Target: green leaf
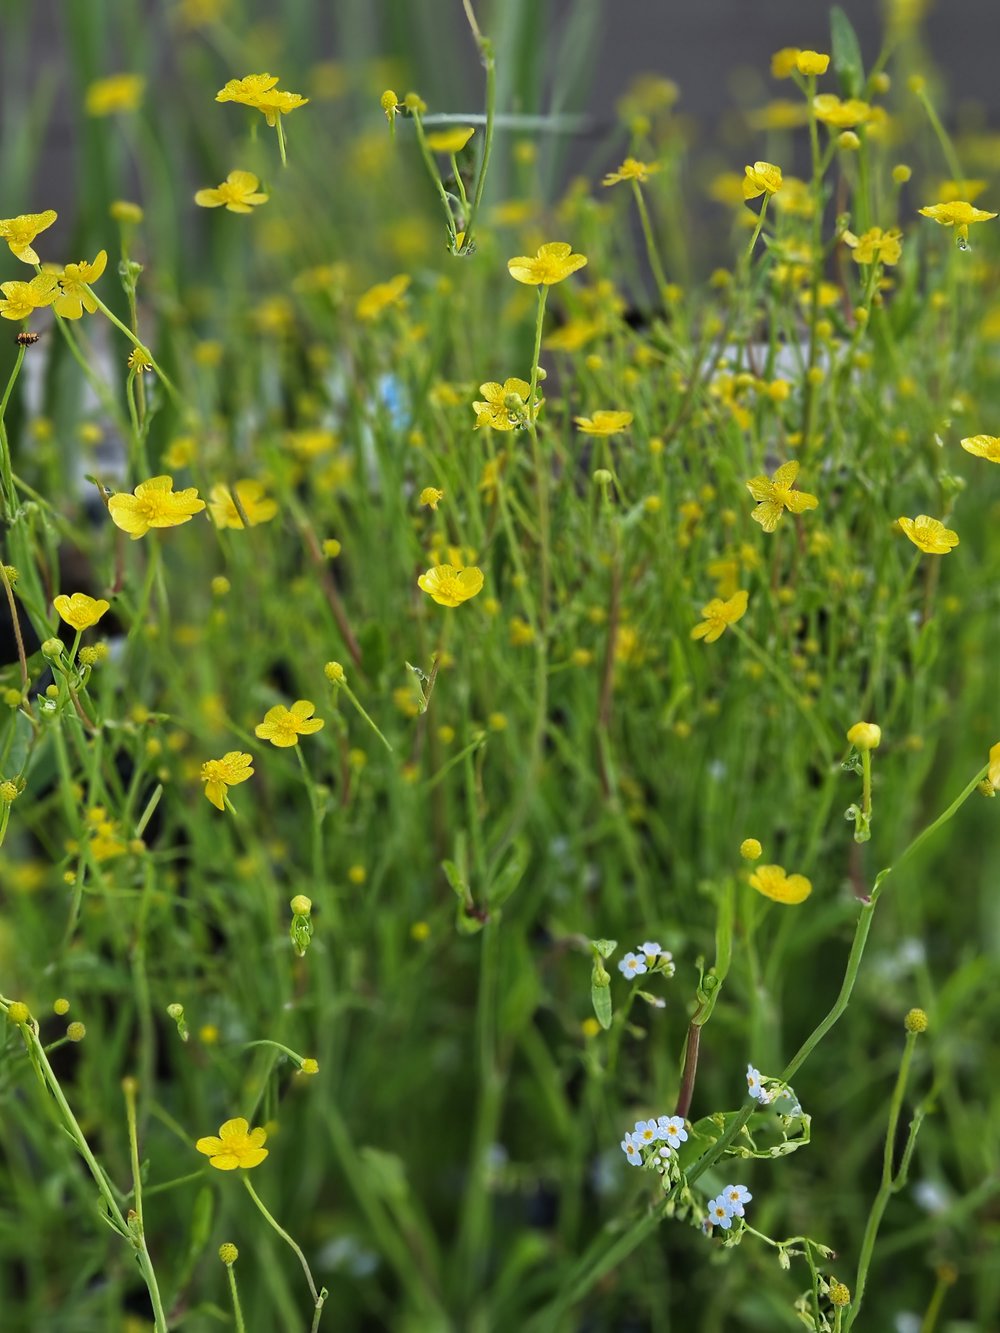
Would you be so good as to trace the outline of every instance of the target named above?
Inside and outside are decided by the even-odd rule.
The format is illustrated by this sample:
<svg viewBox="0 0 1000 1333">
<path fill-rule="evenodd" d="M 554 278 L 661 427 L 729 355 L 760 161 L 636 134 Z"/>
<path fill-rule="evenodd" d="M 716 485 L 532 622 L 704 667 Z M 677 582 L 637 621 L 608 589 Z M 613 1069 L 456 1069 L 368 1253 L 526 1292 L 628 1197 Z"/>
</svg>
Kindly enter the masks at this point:
<svg viewBox="0 0 1000 1333">
<path fill-rule="evenodd" d="M 607 1030 L 611 1027 L 613 1010 L 610 985 L 606 984 L 601 985 L 592 980 L 591 994 L 592 1005 L 597 1019 L 603 1029 Z"/>
<path fill-rule="evenodd" d="M 456 863 L 450 860 L 446 860 L 441 863 L 441 867 L 451 887 L 456 895 L 464 903 L 468 902 L 471 897 L 469 887 Z"/>
<path fill-rule="evenodd" d="M 11 711 L 5 723 L 0 724 L 0 778 L 11 778 L 22 773 L 26 765 L 33 736 L 32 727 L 27 717 L 17 708 Z"/>
<path fill-rule="evenodd" d="M 846 97 L 859 97 L 866 83 L 860 46 L 854 29 L 845 12 L 838 5 L 831 9 L 831 28 L 832 62 L 843 92 Z"/>
<path fill-rule="evenodd" d="M 377 1196 L 389 1202 L 401 1203 L 406 1201 L 409 1195 L 409 1188 L 406 1176 L 405 1167 L 401 1158 L 371 1146 L 362 1146 L 359 1153 L 366 1171 L 366 1186 L 370 1187 Z"/>
<path fill-rule="evenodd" d="M 494 879 L 486 895 L 486 899 L 492 909 L 499 908 L 517 888 L 523 876 L 528 860 L 527 847 L 523 841 L 519 841 L 513 848 L 504 865 Z"/>
</svg>

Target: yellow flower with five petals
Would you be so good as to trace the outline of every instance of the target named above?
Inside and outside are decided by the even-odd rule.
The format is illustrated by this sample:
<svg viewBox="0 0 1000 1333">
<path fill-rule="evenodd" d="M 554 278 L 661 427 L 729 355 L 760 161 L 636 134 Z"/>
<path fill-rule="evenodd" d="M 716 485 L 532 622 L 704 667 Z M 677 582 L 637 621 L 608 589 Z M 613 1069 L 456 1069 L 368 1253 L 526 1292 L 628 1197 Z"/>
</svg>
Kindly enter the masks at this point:
<svg viewBox="0 0 1000 1333">
<path fill-rule="evenodd" d="M 1000 438 L 982 434 L 964 438 L 960 441 L 962 449 L 973 455 L 995 463 L 1000 463 Z"/>
<path fill-rule="evenodd" d="M 201 779 L 205 784 L 205 796 L 220 811 L 224 810 L 229 787 L 239 784 L 249 779 L 254 773 L 252 756 L 238 751 L 226 753 L 221 759 L 205 761 L 201 769 Z"/>
<path fill-rule="evenodd" d="M 930 218 L 943 226 L 956 226 L 959 242 L 967 240 L 969 225 L 997 218 L 998 213 L 976 208 L 967 201 L 955 200 L 947 203 L 939 203 L 921 208 L 917 211 L 922 215 Z"/>
<path fill-rule="evenodd" d="M 217 528 L 243 529 L 244 522 L 233 495 L 234 491 L 248 523 L 252 527 L 270 521 L 278 512 L 278 504 L 266 495 L 265 488 L 261 482 L 251 479 L 241 479 L 232 487 L 224 483 L 213 485 L 209 499 L 209 510 Z"/>
<path fill-rule="evenodd" d="M 108 502 L 109 513 L 114 523 L 134 540 L 141 538 L 152 528 L 167 528 L 185 523 L 205 508 L 205 502 L 198 497 L 196 488 L 189 488 L 174 493 L 172 476 L 157 476 L 136 486 L 133 494 L 122 492 L 111 496 Z"/>
<path fill-rule="evenodd" d="M 626 181 L 637 181 L 643 184 L 650 175 L 660 170 L 660 164 L 656 163 L 649 164 L 629 156 L 622 163 L 615 172 L 606 174 L 603 181 L 604 188 Z"/>
<path fill-rule="evenodd" d="M 902 516 L 896 520 L 900 528 L 910 541 L 922 551 L 929 554 L 944 555 L 959 544 L 959 537 L 954 531 L 947 528 L 938 520 L 926 515 L 919 515 L 914 519 Z"/>
<path fill-rule="evenodd" d="M 199 207 L 213 208 L 223 206 L 229 211 L 240 214 L 249 214 L 256 207 L 268 201 L 269 195 L 258 190 L 259 182 L 258 177 L 252 173 L 241 170 L 234 170 L 228 173 L 227 178 L 216 187 L 201 189 L 194 195 L 194 201 Z"/>
<path fill-rule="evenodd" d="M 82 631 L 95 625 L 110 608 L 109 602 L 103 599 L 95 599 L 80 591 L 69 596 L 61 594 L 53 598 L 53 606 L 63 621 L 78 631 Z"/>
<path fill-rule="evenodd" d="M 596 436 L 608 436 L 626 430 L 633 422 L 633 413 L 626 411 L 596 410 L 591 417 L 581 416 L 575 417 L 574 421 L 581 433 Z"/>
<path fill-rule="evenodd" d="M 433 567 L 417 579 L 419 588 L 429 595 L 435 603 L 452 609 L 480 593 L 484 583 L 483 571 L 476 567 L 459 567 L 449 564 L 441 564 Z"/>
<path fill-rule="evenodd" d="M 198 1139 L 195 1146 L 197 1151 L 208 1156 L 213 1167 L 220 1170 L 250 1169 L 260 1164 L 268 1155 L 268 1150 L 263 1147 L 267 1137 L 266 1131 L 261 1127 L 251 1129 L 247 1120 L 241 1116 L 229 1120 L 221 1125 L 218 1136 L 209 1136 Z"/>
<path fill-rule="evenodd" d="M 746 590 L 739 590 L 725 601 L 720 598 L 712 598 L 701 610 L 704 620 L 692 629 L 690 637 L 694 639 L 704 639 L 706 643 L 713 643 L 723 634 L 727 627 L 742 618 L 748 607 L 748 594 Z"/>
<path fill-rule="evenodd" d="M 59 279 L 61 291 L 54 304 L 55 314 L 70 320 L 80 319 L 85 311 L 91 315 L 98 311 L 97 301 L 88 289 L 90 284 L 98 280 L 106 269 L 107 253 L 102 249 L 91 263 L 83 261 L 66 265 Z"/>
<path fill-rule="evenodd" d="M 255 733 L 258 738 L 268 740 L 278 748 L 286 748 L 298 745 L 298 739 L 300 735 L 314 734 L 324 727 L 324 720 L 312 716 L 315 711 L 315 704 L 306 700 L 297 700 L 290 709 L 282 705 L 277 705 L 268 710 L 262 722 L 256 726 Z"/>
<path fill-rule="evenodd" d="M 896 228 L 885 230 L 874 226 L 858 236 L 849 231 L 842 232 L 842 240 L 853 252 L 852 257 L 855 263 L 868 265 L 878 261 L 886 265 L 895 265 L 900 260 L 901 252 L 902 232 Z"/>
<path fill-rule="evenodd" d="M 526 285 L 549 286 L 559 283 L 587 264 L 587 259 L 584 255 L 572 252 L 572 247 L 566 242 L 550 242 L 540 246 L 535 256 L 518 256 L 508 260 L 508 271 L 515 280 Z"/>
<path fill-rule="evenodd" d="M 742 183 L 742 191 L 745 202 L 762 195 L 769 197 L 777 193 L 782 187 L 782 175 L 780 167 L 764 161 L 757 161 L 752 165 L 746 165 L 745 170 L 745 177 Z"/>
<path fill-rule="evenodd" d="M 481 400 L 474 401 L 472 405 L 477 415 L 476 429 L 487 426 L 500 431 L 512 431 L 524 425 L 527 419 L 528 401 L 530 394 L 530 384 L 518 378 L 510 377 L 501 384 L 497 382 L 488 382 L 480 385 Z"/>
<path fill-rule="evenodd" d="M 5 240 L 14 256 L 23 262 L 34 265 L 40 262 L 37 254 L 32 247 L 32 243 L 38 234 L 50 227 L 57 219 L 58 214 L 53 210 L 47 210 L 39 214 L 26 214 L 7 219 L 0 219 L 0 239 Z"/>
<path fill-rule="evenodd" d="M 4 299 L 0 300 L 0 317 L 13 321 L 21 321 L 27 318 L 36 310 L 52 304 L 59 296 L 58 274 L 42 273 L 37 275 L 28 282 L 12 281 L 0 284 Z"/>
<path fill-rule="evenodd" d="M 749 480 L 746 485 L 752 496 L 758 503 L 751 516 L 767 532 L 773 532 L 784 510 L 797 514 L 818 507 L 819 501 L 815 495 L 792 489 L 800 467 L 798 460 L 791 460 L 778 468 L 771 478 L 761 475 Z"/>
</svg>

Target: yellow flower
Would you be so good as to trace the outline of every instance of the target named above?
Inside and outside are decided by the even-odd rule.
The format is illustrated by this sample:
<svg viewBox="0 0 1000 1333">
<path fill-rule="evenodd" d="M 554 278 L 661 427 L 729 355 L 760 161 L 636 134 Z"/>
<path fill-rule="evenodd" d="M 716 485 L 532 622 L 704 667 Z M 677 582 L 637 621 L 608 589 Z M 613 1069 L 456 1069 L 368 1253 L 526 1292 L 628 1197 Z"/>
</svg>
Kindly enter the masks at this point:
<svg viewBox="0 0 1000 1333">
<path fill-rule="evenodd" d="M 775 194 L 781 189 L 782 181 L 781 169 L 773 164 L 763 161 L 758 161 L 745 167 L 745 177 L 742 183 L 743 198 L 746 202 L 765 193 L 768 197 Z"/>
<path fill-rule="evenodd" d="M 312 718 L 316 706 L 311 702 L 304 700 L 295 701 L 290 710 L 281 705 L 277 705 L 268 710 L 262 723 L 256 726 L 255 733 L 258 738 L 268 740 L 277 747 L 286 748 L 297 745 L 299 735 L 315 734 L 326 725 L 322 719 Z"/>
<path fill-rule="evenodd" d="M 137 224 L 142 222 L 144 217 L 144 211 L 139 205 L 129 201 L 121 200 L 116 200 L 109 206 L 109 214 L 112 219 L 124 224 Z"/>
<path fill-rule="evenodd" d="M 572 353 L 580 350 L 606 330 L 603 320 L 580 318 L 573 318 L 546 336 L 544 343 L 546 349 Z"/>
<path fill-rule="evenodd" d="M 232 495 L 233 489 L 251 527 L 270 521 L 278 511 L 277 503 L 266 496 L 264 484 L 252 479 L 241 479 L 232 488 L 224 483 L 214 485 L 210 493 L 209 506 L 212 518 L 217 527 L 242 529 L 245 525 Z"/>
<path fill-rule="evenodd" d="M 38 234 L 52 225 L 58 216 L 55 210 L 47 210 L 43 213 L 21 215 L 8 219 L 0 219 L 0 239 L 5 240 L 16 258 L 33 265 L 40 262 L 37 254 L 32 247 L 32 243 Z"/>
<path fill-rule="evenodd" d="M 277 85 L 279 76 L 272 76 L 268 73 L 248 75 L 240 79 L 230 79 L 216 95 L 216 102 L 234 102 L 256 108 L 259 98 Z"/>
<path fill-rule="evenodd" d="M 484 577 L 482 570 L 477 567 L 462 568 L 449 564 L 441 564 L 433 567 L 417 579 L 419 588 L 430 596 L 434 602 L 440 605 L 453 608 L 477 595 L 483 587 Z"/>
<path fill-rule="evenodd" d="M 134 347 L 127 359 L 127 364 L 130 369 L 138 373 L 144 373 L 152 369 L 152 359 L 148 351 L 144 348 Z"/>
<path fill-rule="evenodd" d="M 95 314 L 98 308 L 95 298 L 86 288 L 102 276 L 106 266 L 107 254 L 102 248 L 91 264 L 85 261 L 68 264 L 59 278 L 61 293 L 55 301 L 54 310 L 61 317 L 72 320 L 80 319 L 85 309 L 90 314 Z"/>
<path fill-rule="evenodd" d="M 779 467 L 771 479 L 764 475 L 750 479 L 746 484 L 752 496 L 758 503 L 751 516 L 767 532 L 773 532 L 784 509 L 796 514 L 819 507 L 818 498 L 810 493 L 791 490 L 800 467 L 798 460 L 792 460 Z"/>
<path fill-rule="evenodd" d="M 926 515 L 919 515 L 914 520 L 903 516 L 897 519 L 899 526 L 910 541 L 925 553 L 943 555 L 959 544 L 959 536 L 953 531 L 948 529 L 938 520 Z"/>
<path fill-rule="evenodd" d="M 384 310 L 400 301 L 408 288 L 411 280 L 409 276 L 400 274 L 385 282 L 377 284 L 364 293 L 358 300 L 355 309 L 356 316 L 363 321 L 371 321 L 378 317 Z"/>
<path fill-rule="evenodd" d="M 860 264 L 872 264 L 879 261 L 886 265 L 895 265 L 900 260 L 902 234 L 900 230 L 895 228 L 884 231 L 878 227 L 874 227 L 857 236 L 846 230 L 842 236 L 843 241 L 852 249 L 854 262 Z"/>
<path fill-rule="evenodd" d="M 859 750 L 870 750 L 878 747 L 881 740 L 881 730 L 878 724 L 861 721 L 854 724 L 847 730 L 846 737 L 849 743 Z"/>
<path fill-rule="evenodd" d="M 248 780 L 254 773 L 252 766 L 253 760 L 251 755 L 235 751 L 226 753 L 221 759 L 206 761 L 201 768 L 201 779 L 205 784 L 205 796 L 220 811 L 224 810 L 228 788 Z"/>
<path fill-rule="evenodd" d="M 234 170 L 229 173 L 225 181 L 215 188 L 200 189 L 194 196 L 195 203 L 202 207 L 210 208 L 225 206 L 227 210 L 235 213 L 248 214 L 255 207 L 267 202 L 269 197 L 266 193 L 258 192 L 259 179 L 252 173 L 241 170 Z"/>
<path fill-rule="evenodd" d="M 132 496 L 124 492 L 112 495 L 107 505 L 113 522 L 135 540 L 140 538 L 152 528 L 167 528 L 185 523 L 205 508 L 205 502 L 199 498 L 194 487 L 174 493 L 172 476 L 157 476 L 137 485 Z"/>
<path fill-rule="evenodd" d="M 110 604 L 105 600 L 92 598 L 80 591 L 69 596 L 62 594 L 55 597 L 52 604 L 63 621 L 78 631 L 82 631 L 95 625 L 110 608 Z"/>
<path fill-rule="evenodd" d="M 988 781 L 995 789 L 1000 791 L 1000 741 L 991 747 L 989 754 Z"/>
<path fill-rule="evenodd" d="M 41 273 L 28 282 L 12 281 L 0 284 L 0 289 L 5 299 L 0 300 L 0 317 L 14 321 L 24 320 L 35 310 L 51 304 L 56 300 L 59 294 L 58 275 L 50 273 Z"/>
<path fill-rule="evenodd" d="M 88 86 L 85 96 L 85 110 L 88 115 L 98 117 L 137 110 L 141 102 L 145 86 L 145 80 L 141 75 L 129 74 L 118 74 L 95 81 Z"/>
<path fill-rule="evenodd" d="M 854 98 L 843 101 L 834 94 L 819 94 L 813 98 L 813 110 L 816 118 L 829 126 L 840 130 L 852 128 L 867 121 L 872 116 L 872 108 L 868 103 Z"/>
<path fill-rule="evenodd" d="M 444 498 L 444 491 L 430 486 L 422 489 L 418 498 L 418 504 L 429 507 L 433 510 L 436 510 L 439 502 Z"/>
<path fill-rule="evenodd" d="M 629 427 L 633 420 L 633 413 L 625 411 L 596 410 L 591 417 L 575 417 L 574 420 L 582 434 L 598 436 L 606 436 L 623 431 Z"/>
<path fill-rule="evenodd" d="M 648 164 L 632 157 L 627 157 L 615 172 L 604 175 L 603 186 L 609 187 L 617 183 L 634 180 L 645 183 L 649 175 L 661 169 L 659 163 Z"/>
<path fill-rule="evenodd" d="M 530 394 L 530 383 L 517 378 L 508 378 L 502 385 L 497 382 L 489 382 L 479 385 L 483 400 L 473 401 L 473 407 L 477 415 L 476 428 L 487 426 L 499 431 L 512 431 L 523 425 L 526 419 L 528 401 Z"/>
<path fill-rule="evenodd" d="M 702 608 L 701 615 L 706 618 L 691 630 L 691 639 L 704 639 L 706 643 L 714 642 L 723 634 L 727 627 L 742 618 L 748 607 L 748 594 L 746 590 L 739 590 L 725 602 L 719 598 L 713 598 Z"/>
<path fill-rule="evenodd" d="M 396 115 L 401 105 L 394 90 L 388 89 L 382 93 L 380 100 L 380 105 L 391 127 L 392 126 Z"/>
<path fill-rule="evenodd" d="M 788 905 L 800 904 L 811 894 L 812 886 L 808 878 L 799 874 L 787 875 L 783 867 L 776 865 L 761 865 L 749 877 L 749 884 L 760 893 L 774 901 Z"/>
<path fill-rule="evenodd" d="M 972 455 L 983 458 L 996 463 L 1000 463 L 1000 438 L 982 434 L 965 438 L 960 441 L 962 448 Z"/>
<path fill-rule="evenodd" d="M 263 1145 L 267 1137 L 266 1131 L 260 1127 L 251 1130 L 246 1119 L 239 1117 L 227 1121 L 221 1125 L 218 1137 L 212 1136 L 200 1138 L 195 1145 L 197 1151 L 208 1156 L 213 1167 L 221 1170 L 250 1169 L 260 1164 L 269 1154 Z"/>
<path fill-rule="evenodd" d="M 286 114 L 307 104 L 311 100 L 299 94 L 275 88 L 271 91 L 260 94 L 252 104 L 264 114 L 268 126 L 275 127 L 278 116 Z"/>
<path fill-rule="evenodd" d="M 918 212 L 944 226 L 958 226 L 957 236 L 960 242 L 967 238 L 969 225 L 996 218 L 997 213 L 975 208 L 968 201 L 957 200 L 946 203 L 940 203 L 920 208 Z"/>
<path fill-rule="evenodd" d="M 795 66 L 799 73 L 803 75 L 821 75 L 826 73 L 830 62 L 830 56 L 811 50 L 803 50 L 796 53 Z"/>
<path fill-rule="evenodd" d="M 564 242 L 550 242 L 540 246 L 534 257 L 522 256 L 514 257 L 508 261 L 508 271 L 515 280 L 526 285 L 542 285 L 549 286 L 560 282 L 587 264 L 585 255 L 573 253 L 570 245 Z"/>
<path fill-rule="evenodd" d="M 942 181 L 937 190 L 939 203 L 947 203 L 964 200 L 971 203 L 985 191 L 988 185 L 988 181 L 981 179 L 960 179 Z"/>
<path fill-rule="evenodd" d="M 787 79 L 798 69 L 798 58 L 802 53 L 799 48 L 785 47 L 774 53 L 771 58 L 771 75 L 777 79 Z"/>
<path fill-rule="evenodd" d="M 474 127 L 455 127 L 437 132 L 431 133 L 426 136 L 426 145 L 431 151 L 454 155 L 464 149 L 475 132 Z"/>
</svg>

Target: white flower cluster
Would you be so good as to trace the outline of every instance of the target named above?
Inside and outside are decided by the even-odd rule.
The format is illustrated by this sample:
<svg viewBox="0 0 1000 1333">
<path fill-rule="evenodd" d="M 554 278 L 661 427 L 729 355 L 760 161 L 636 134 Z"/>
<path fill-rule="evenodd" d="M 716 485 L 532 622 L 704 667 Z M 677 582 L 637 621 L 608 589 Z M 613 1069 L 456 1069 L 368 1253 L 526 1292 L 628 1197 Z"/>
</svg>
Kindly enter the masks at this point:
<svg viewBox="0 0 1000 1333">
<path fill-rule="evenodd" d="M 637 1121 L 633 1132 L 627 1134 L 621 1142 L 621 1147 L 629 1162 L 636 1166 L 650 1165 L 662 1173 L 667 1170 L 672 1153 L 689 1137 L 682 1117 L 662 1115 L 655 1120 Z"/>
<path fill-rule="evenodd" d="M 627 977 L 637 977 L 652 971 L 663 974 L 669 977 L 674 975 L 675 967 L 671 952 L 661 949 L 660 943 L 648 941 L 640 945 L 637 953 L 629 952 L 618 963 L 619 970 Z"/>
<path fill-rule="evenodd" d="M 749 1203 L 753 1197 L 743 1184 L 730 1184 L 714 1199 L 708 1204 L 707 1226 L 716 1226 L 728 1231 L 732 1226 L 734 1217 L 743 1218 L 745 1214 L 745 1204 Z"/>
</svg>

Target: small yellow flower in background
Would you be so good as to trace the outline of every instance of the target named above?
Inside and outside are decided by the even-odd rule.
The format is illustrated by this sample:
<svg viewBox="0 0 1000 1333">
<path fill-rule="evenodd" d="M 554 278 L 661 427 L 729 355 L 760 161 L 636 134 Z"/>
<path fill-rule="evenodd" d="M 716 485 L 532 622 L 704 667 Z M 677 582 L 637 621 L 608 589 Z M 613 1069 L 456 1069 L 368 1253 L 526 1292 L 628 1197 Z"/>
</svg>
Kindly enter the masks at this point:
<svg viewBox="0 0 1000 1333">
<path fill-rule="evenodd" d="M 899 261 L 901 254 L 902 231 L 895 228 L 884 231 L 878 227 L 874 227 L 857 236 L 846 230 L 842 235 L 842 239 L 853 251 L 852 258 L 856 264 L 871 264 L 879 261 L 886 265 L 895 265 Z"/>
<path fill-rule="evenodd" d="M 106 600 L 93 598 L 80 591 L 69 596 L 62 594 L 53 599 L 54 608 L 64 622 L 80 632 L 95 625 L 111 607 Z"/>
<path fill-rule="evenodd" d="M 121 223 L 134 224 L 142 223 L 144 216 L 143 209 L 139 205 L 129 201 L 116 200 L 109 206 L 109 214 L 112 219 Z"/>
<path fill-rule="evenodd" d="M 764 865 L 758 867 L 749 877 L 749 884 L 762 895 L 782 904 L 791 905 L 802 903 L 810 894 L 813 889 L 810 880 L 801 874 L 788 875 L 781 865 Z"/>
<path fill-rule="evenodd" d="M 391 127 L 392 126 L 396 115 L 401 105 L 395 91 L 388 89 L 382 93 L 380 100 L 380 105 Z"/>
<path fill-rule="evenodd" d="M 223 206 L 229 211 L 241 214 L 250 214 L 254 208 L 268 201 L 269 195 L 258 191 L 259 181 L 257 176 L 252 173 L 241 170 L 233 170 L 218 187 L 198 190 L 194 197 L 195 203 L 201 207 L 212 208 Z"/>
<path fill-rule="evenodd" d="M 52 304 L 59 296 L 58 275 L 50 273 L 41 273 L 28 282 L 11 281 L 0 284 L 4 299 L 0 300 L 0 317 L 14 321 L 21 321 L 27 318 L 36 310 Z"/>
<path fill-rule="evenodd" d="M 284 705 L 277 705 L 268 710 L 262 722 L 255 727 L 255 733 L 258 738 L 268 740 L 277 747 L 286 748 L 297 745 L 299 736 L 313 734 L 322 729 L 325 724 L 323 719 L 314 718 L 315 706 L 312 702 L 305 700 L 297 700 L 289 710 Z"/>
<path fill-rule="evenodd" d="M 633 413 L 626 411 L 597 410 L 593 413 L 592 417 L 575 417 L 574 421 L 577 425 L 581 433 L 598 436 L 606 436 L 626 430 L 631 424 L 633 420 Z"/>
<path fill-rule="evenodd" d="M 918 515 L 914 520 L 904 516 L 897 519 L 900 528 L 912 543 L 925 553 L 943 555 L 959 544 L 958 534 L 947 528 L 938 520 L 926 515 Z"/>
<path fill-rule="evenodd" d="M 826 73 L 830 62 L 830 56 L 811 50 L 801 50 L 796 53 L 795 66 L 798 72 L 803 75 L 821 75 Z"/>
<path fill-rule="evenodd" d="M 426 136 L 426 144 L 431 151 L 454 155 L 461 151 L 469 142 L 475 132 L 474 127 L 456 127 L 431 133 Z"/>
<path fill-rule="evenodd" d="M 787 79 L 798 69 L 798 57 L 802 54 L 799 48 L 787 47 L 779 50 L 771 56 L 771 75 L 777 79 Z"/>
<path fill-rule="evenodd" d="M 816 496 L 809 493 L 793 490 L 792 487 L 799 471 L 800 464 L 796 459 L 779 466 L 772 478 L 762 475 L 751 479 L 746 484 L 752 496 L 758 503 L 751 516 L 767 532 L 773 532 L 784 510 L 797 514 L 818 507 L 819 502 Z"/>
<path fill-rule="evenodd" d="M 114 523 L 134 540 L 141 538 L 152 528 L 167 528 L 185 523 L 205 508 L 205 502 L 198 497 L 196 488 L 188 488 L 174 493 L 172 476 L 157 476 L 136 486 L 134 494 L 118 493 L 112 496 L 108 502 L 109 513 Z"/>
<path fill-rule="evenodd" d="M 746 590 L 739 590 L 727 600 L 713 598 L 702 608 L 701 615 L 706 618 L 691 630 L 691 639 L 704 639 L 706 643 L 714 642 L 721 636 L 727 627 L 742 618 L 748 607 L 748 594 Z"/>
<path fill-rule="evenodd" d="M 197 1151 L 208 1156 L 212 1166 L 220 1170 L 250 1169 L 260 1164 L 268 1155 L 268 1150 L 263 1147 L 267 1137 L 266 1131 L 260 1127 L 251 1130 L 247 1119 L 239 1117 L 227 1121 L 221 1125 L 218 1137 L 210 1136 L 200 1138 L 195 1145 Z"/>
<path fill-rule="evenodd" d="M 755 861 L 759 859 L 762 854 L 762 846 L 759 840 L 755 838 L 747 838 L 742 841 L 739 849 L 741 857 L 746 860 Z"/>
<path fill-rule="evenodd" d="M 245 525 L 233 497 L 233 490 L 251 527 L 270 521 L 278 513 L 278 504 L 272 499 L 267 497 L 264 485 L 260 482 L 252 479 L 241 479 L 231 488 L 223 483 L 213 485 L 209 499 L 209 509 L 215 525 L 220 528 L 242 529 Z"/>
<path fill-rule="evenodd" d="M 417 579 L 419 588 L 430 596 L 435 603 L 447 607 L 454 608 L 478 594 L 484 585 L 484 575 L 482 570 L 477 567 L 460 568 L 450 564 L 441 564 L 433 567 Z"/>
<path fill-rule="evenodd" d="M 854 98 L 843 101 L 834 94 L 819 94 L 813 98 L 813 110 L 816 118 L 830 127 L 839 130 L 850 129 L 869 120 L 872 114 L 872 108 L 868 103 Z"/>
<path fill-rule="evenodd" d="M 759 161 L 745 167 L 745 177 L 742 184 L 743 201 L 748 201 L 761 195 L 773 196 L 782 188 L 782 170 L 776 165 L 763 161 Z"/>
<path fill-rule="evenodd" d="M 144 373 L 151 370 L 153 365 L 151 356 L 145 348 L 134 347 L 127 360 L 127 364 L 130 369 L 138 373 Z"/>
<path fill-rule="evenodd" d="M 968 453 L 995 463 L 1000 463 L 1000 438 L 981 434 L 975 436 L 964 438 L 960 441 L 962 448 Z"/>
<path fill-rule="evenodd" d="M 861 721 L 852 725 L 846 733 L 846 737 L 849 743 L 859 750 L 871 750 L 879 746 L 881 739 L 881 729 L 877 724 Z"/>
<path fill-rule="evenodd" d="M 119 74 L 97 80 L 89 85 L 86 91 L 84 105 L 87 116 L 99 117 L 136 110 L 141 103 L 145 87 L 145 80 L 142 75 L 128 74 Z"/>
<path fill-rule="evenodd" d="M 366 291 L 357 301 L 355 311 L 357 318 L 366 321 L 372 321 L 386 309 L 400 302 L 411 282 L 410 276 L 401 274 L 385 282 L 377 284 Z"/>
<path fill-rule="evenodd" d="M 205 796 L 219 811 L 224 810 L 228 788 L 248 780 L 254 773 L 252 756 L 238 751 L 226 753 L 221 759 L 206 761 L 201 768 L 201 779 L 205 784 Z"/>
<path fill-rule="evenodd" d="M 937 190 L 937 202 L 942 203 L 949 203 L 963 200 L 972 203 L 988 188 L 988 181 L 984 179 L 943 180 Z"/>
<path fill-rule="evenodd" d="M 987 781 L 998 791 L 1000 791 L 1000 741 L 992 746 L 989 752 L 989 764 Z"/>
<path fill-rule="evenodd" d="M 562 281 L 588 263 L 584 255 L 572 252 L 572 247 L 564 242 L 550 242 L 540 246 L 534 257 L 520 256 L 508 260 L 508 271 L 515 280 L 526 285 L 553 285 Z"/>
<path fill-rule="evenodd" d="M 975 208 L 968 201 L 957 200 L 947 203 L 940 203 L 920 208 L 918 212 L 945 227 L 956 226 L 959 242 L 967 240 L 969 225 L 997 218 L 997 213 Z"/>
<path fill-rule="evenodd" d="M 604 187 L 609 187 L 621 182 L 634 180 L 644 183 L 650 175 L 660 170 L 660 164 L 656 163 L 649 164 L 631 157 L 627 157 L 616 171 L 605 175 L 603 182 Z"/>
<path fill-rule="evenodd" d="M 72 320 L 80 319 L 85 311 L 90 314 L 96 313 L 98 308 L 96 299 L 86 288 L 101 277 L 105 270 L 108 254 L 102 249 L 91 263 L 83 261 L 66 265 L 59 277 L 61 292 L 54 304 L 55 313 L 64 318 Z"/>
<path fill-rule="evenodd" d="M 427 506 L 436 511 L 439 502 L 444 498 L 444 491 L 431 486 L 422 489 L 418 498 L 418 503 L 423 506 Z"/>
<path fill-rule="evenodd" d="M 38 234 L 50 227 L 57 219 L 58 214 L 53 210 L 47 210 L 43 213 L 21 215 L 8 219 L 0 219 L 0 239 L 5 240 L 14 256 L 23 262 L 35 265 L 40 262 L 37 254 L 32 247 L 32 243 Z"/>
<path fill-rule="evenodd" d="M 484 399 L 474 401 L 472 405 L 477 414 L 476 429 L 486 426 L 502 431 L 512 431 L 524 425 L 527 418 L 527 406 L 530 395 L 530 383 L 512 376 L 502 383 L 488 382 L 481 385 L 479 390 Z"/>
</svg>

